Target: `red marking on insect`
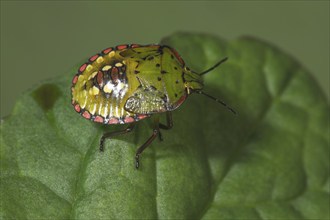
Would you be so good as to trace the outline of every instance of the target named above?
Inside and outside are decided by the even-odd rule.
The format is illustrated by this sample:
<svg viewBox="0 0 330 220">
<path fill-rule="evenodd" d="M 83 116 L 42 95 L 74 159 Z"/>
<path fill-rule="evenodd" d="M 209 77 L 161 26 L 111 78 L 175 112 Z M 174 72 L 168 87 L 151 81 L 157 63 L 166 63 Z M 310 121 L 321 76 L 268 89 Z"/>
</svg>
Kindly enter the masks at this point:
<svg viewBox="0 0 330 220">
<path fill-rule="evenodd" d="M 113 67 L 111 71 L 111 77 L 113 82 L 117 82 L 118 78 L 118 73 L 119 71 L 117 67 Z"/>
<path fill-rule="evenodd" d="M 77 110 L 75 111 L 79 113 L 81 110 L 79 103 L 78 105 L 77 103 L 74 107 L 74 109 Z"/>
<path fill-rule="evenodd" d="M 72 81 L 73 84 L 77 84 L 76 83 L 78 79 L 78 75 L 75 75 L 75 76 Z"/>
<path fill-rule="evenodd" d="M 104 121 L 103 117 L 99 116 L 97 116 L 94 118 L 94 122 L 96 122 L 103 123 Z"/>
<path fill-rule="evenodd" d="M 187 94 L 184 94 L 184 95 L 180 97 L 180 98 L 174 105 L 174 107 L 179 106 L 184 102 L 187 97 Z"/>
<path fill-rule="evenodd" d="M 141 114 L 137 116 L 139 120 L 141 120 L 148 117 L 148 115 L 145 115 Z"/>
<path fill-rule="evenodd" d="M 97 54 L 91 57 L 90 58 L 89 60 L 92 61 L 94 61 L 100 56 Z"/>
<path fill-rule="evenodd" d="M 82 65 L 79 69 L 80 72 L 82 72 L 86 69 L 87 65 L 86 63 Z"/>
<path fill-rule="evenodd" d="M 182 65 L 186 65 L 185 64 L 183 60 L 176 50 L 172 48 L 171 49 L 171 50 L 175 56 Z"/>
<path fill-rule="evenodd" d="M 130 123 L 135 121 L 133 117 L 126 117 L 124 120 L 125 123 Z"/>
<path fill-rule="evenodd" d="M 138 44 L 131 44 L 130 47 L 132 48 L 136 48 L 142 46 Z"/>
<path fill-rule="evenodd" d="M 117 49 L 118 50 L 126 49 L 128 46 L 129 45 L 119 45 L 116 47 Z"/>
<path fill-rule="evenodd" d="M 119 72 L 117 67 L 113 67 L 111 71 L 111 74 L 118 74 L 118 72 Z"/>
<path fill-rule="evenodd" d="M 111 120 L 108 121 L 108 124 L 118 124 L 119 122 L 119 120 L 117 118 L 113 117 L 109 119 Z"/>
<path fill-rule="evenodd" d="M 109 48 L 108 48 L 102 51 L 104 53 L 102 54 L 107 54 L 113 50 L 113 48 L 111 47 Z"/>
<path fill-rule="evenodd" d="M 97 82 L 101 89 L 103 86 L 103 72 L 99 71 L 98 70 L 97 78 Z"/>
<path fill-rule="evenodd" d="M 89 119 L 91 118 L 91 116 L 89 112 L 88 111 L 84 111 L 82 115 L 84 118 Z"/>
</svg>

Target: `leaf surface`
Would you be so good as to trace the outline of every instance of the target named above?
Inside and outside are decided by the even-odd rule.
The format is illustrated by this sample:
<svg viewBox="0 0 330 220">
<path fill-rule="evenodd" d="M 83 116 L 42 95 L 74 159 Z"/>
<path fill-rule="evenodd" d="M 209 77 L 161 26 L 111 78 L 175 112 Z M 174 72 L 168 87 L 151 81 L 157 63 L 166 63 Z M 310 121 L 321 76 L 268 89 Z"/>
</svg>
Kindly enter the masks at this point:
<svg viewBox="0 0 330 220">
<path fill-rule="evenodd" d="M 289 56 L 271 45 L 253 38 L 242 38 L 229 42 L 210 35 L 184 33 L 176 33 L 161 42 L 176 48 L 191 69 L 202 72 L 227 55 L 229 60 L 213 71 L 205 75 L 205 91 L 221 99 L 239 111 L 238 117 L 233 115 L 220 105 L 205 97 L 194 94 L 177 110 L 173 112 L 174 126 L 172 130 L 162 132 L 164 139 L 163 143 L 157 140 L 143 153 L 141 170 L 134 170 L 134 157 L 136 149 L 152 134 L 150 119 L 141 121 L 133 132 L 105 142 L 105 152 L 101 154 L 97 148 L 102 132 L 122 129 L 127 126 L 104 126 L 85 120 L 76 113 L 70 103 L 70 92 L 71 80 L 77 68 L 62 76 L 39 85 L 24 94 L 17 102 L 12 115 L 1 124 L 1 205 L 0 216 L 4 219 L 45 219 L 50 218 L 63 219 L 67 218 L 78 219 L 128 219 L 133 218 L 148 219 L 152 218 L 187 219 L 195 218 L 212 219 L 329 219 L 329 108 L 325 96 L 305 68 Z"/>
</svg>

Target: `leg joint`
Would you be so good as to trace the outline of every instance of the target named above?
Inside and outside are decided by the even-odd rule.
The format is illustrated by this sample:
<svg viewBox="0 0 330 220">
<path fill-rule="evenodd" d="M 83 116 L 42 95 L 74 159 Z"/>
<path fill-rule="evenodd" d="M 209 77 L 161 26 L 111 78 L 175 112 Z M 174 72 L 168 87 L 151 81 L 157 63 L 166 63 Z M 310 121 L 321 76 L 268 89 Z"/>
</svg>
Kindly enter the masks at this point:
<svg viewBox="0 0 330 220">
<path fill-rule="evenodd" d="M 157 135 L 159 133 L 159 129 L 153 129 L 153 135 Z"/>
</svg>

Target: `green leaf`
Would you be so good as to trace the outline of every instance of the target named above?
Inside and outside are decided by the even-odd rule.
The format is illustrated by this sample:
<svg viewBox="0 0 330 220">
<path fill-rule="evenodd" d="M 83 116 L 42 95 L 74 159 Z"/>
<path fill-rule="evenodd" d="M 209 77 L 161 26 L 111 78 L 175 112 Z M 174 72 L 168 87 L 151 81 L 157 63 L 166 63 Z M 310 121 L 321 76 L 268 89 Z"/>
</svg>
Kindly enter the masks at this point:
<svg viewBox="0 0 330 220">
<path fill-rule="evenodd" d="M 305 68 L 289 56 L 268 44 L 252 38 L 242 38 L 229 42 L 210 35 L 179 33 L 166 38 L 161 42 L 175 47 L 194 71 L 203 71 L 227 55 L 229 60 L 213 71 L 205 75 L 205 91 L 222 99 L 240 113 L 236 117 L 220 105 L 203 96 L 194 94 L 173 114 L 174 126 L 172 130 L 163 131 L 164 142 L 155 141 L 143 154 L 139 171 L 134 168 L 134 152 L 151 134 L 150 120 L 142 120 L 133 132 L 105 142 L 105 153 L 99 153 L 98 144 L 103 131 L 122 129 L 127 126 L 104 126 L 85 120 L 76 113 L 70 103 L 70 87 L 76 68 L 72 72 L 42 84 L 24 94 L 16 103 L 13 113 L 1 125 L 1 219 L 111 219 L 148 219 L 152 218 L 173 219 L 329 219 L 329 108 L 325 96 Z"/>
</svg>

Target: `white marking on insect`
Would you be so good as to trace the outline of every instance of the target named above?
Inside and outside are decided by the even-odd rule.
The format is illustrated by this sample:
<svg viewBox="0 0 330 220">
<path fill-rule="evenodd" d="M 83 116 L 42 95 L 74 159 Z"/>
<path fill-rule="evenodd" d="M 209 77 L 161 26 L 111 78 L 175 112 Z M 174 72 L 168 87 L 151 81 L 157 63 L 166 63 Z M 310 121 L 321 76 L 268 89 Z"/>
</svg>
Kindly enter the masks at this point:
<svg viewBox="0 0 330 220">
<path fill-rule="evenodd" d="M 101 102 L 99 102 L 99 105 L 97 109 L 98 109 L 98 114 L 101 115 L 102 113 L 101 114 L 102 108 L 103 103 Z"/>
<path fill-rule="evenodd" d="M 104 107 L 103 111 L 103 115 L 106 119 L 107 116 L 108 110 L 108 102 L 103 103 L 105 104 Z M 102 114 L 102 113 L 101 112 L 101 114 Z"/>
<path fill-rule="evenodd" d="M 118 62 L 114 65 L 117 67 L 122 67 L 124 65 L 122 63 Z"/>
<path fill-rule="evenodd" d="M 118 105 L 119 103 L 117 98 L 116 107 L 115 105 L 115 110 L 117 117 L 119 114 L 118 109 Z"/>
<path fill-rule="evenodd" d="M 88 78 L 89 81 L 90 79 L 95 77 L 95 75 L 99 72 L 96 71 L 92 73 Z"/>
<path fill-rule="evenodd" d="M 109 117 L 113 116 L 113 105 L 112 107 L 113 103 L 114 102 L 110 102 L 110 106 Z"/>
<path fill-rule="evenodd" d="M 111 93 L 114 89 L 114 84 L 110 82 L 109 82 L 104 86 L 103 91 L 106 93 Z"/>
<path fill-rule="evenodd" d="M 92 115 L 94 115 L 96 110 L 96 106 L 98 105 L 94 104 L 93 107 L 93 109 L 89 111 Z"/>
<path fill-rule="evenodd" d="M 83 110 L 86 106 L 88 97 L 86 96 L 85 95 L 84 99 L 85 97 L 84 102 L 81 106 L 82 109 L 83 107 Z"/>
<path fill-rule="evenodd" d="M 123 117 L 124 113 L 124 108 L 121 108 L 121 114 Z"/>
<path fill-rule="evenodd" d="M 110 65 L 105 65 L 102 69 L 102 71 L 107 71 L 113 67 Z"/>
</svg>

